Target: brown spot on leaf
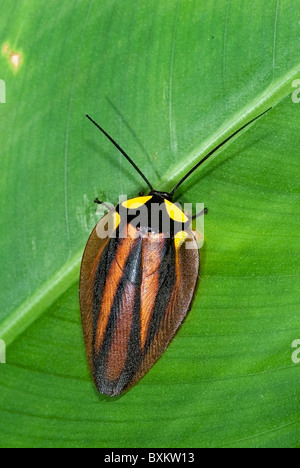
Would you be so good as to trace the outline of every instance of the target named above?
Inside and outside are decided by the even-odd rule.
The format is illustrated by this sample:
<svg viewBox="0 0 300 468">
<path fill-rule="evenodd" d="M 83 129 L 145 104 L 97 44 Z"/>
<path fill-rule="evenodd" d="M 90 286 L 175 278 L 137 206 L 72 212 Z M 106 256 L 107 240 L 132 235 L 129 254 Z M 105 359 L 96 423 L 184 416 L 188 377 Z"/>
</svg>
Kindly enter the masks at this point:
<svg viewBox="0 0 300 468">
<path fill-rule="evenodd" d="M 2 52 L 6 55 L 8 54 L 9 50 L 9 46 L 8 44 L 4 44 L 2 48 Z"/>
</svg>

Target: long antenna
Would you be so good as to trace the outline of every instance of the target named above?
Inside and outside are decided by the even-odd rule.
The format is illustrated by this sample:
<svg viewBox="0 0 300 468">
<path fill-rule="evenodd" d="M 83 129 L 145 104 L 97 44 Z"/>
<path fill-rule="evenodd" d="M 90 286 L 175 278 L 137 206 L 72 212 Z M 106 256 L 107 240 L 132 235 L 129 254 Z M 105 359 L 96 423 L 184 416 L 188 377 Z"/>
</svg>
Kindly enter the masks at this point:
<svg viewBox="0 0 300 468">
<path fill-rule="evenodd" d="M 176 192 L 179 187 L 196 169 L 200 166 L 211 156 L 219 149 L 241 131 L 256 120 L 258 119 L 270 110 L 272 109 L 270 107 L 269 109 L 265 111 L 247 123 L 237 130 L 212 150 L 189 171 L 188 172 L 176 185 L 170 193 L 171 197 L 173 197 L 175 192 Z"/>
<path fill-rule="evenodd" d="M 151 191 L 153 191 L 153 187 L 152 186 L 146 177 L 134 162 L 127 154 L 111 136 L 97 123 L 88 115 L 85 116 L 105 135 L 113 144 L 125 157 L 129 162 L 135 169 L 137 171 L 147 184 Z"/>
</svg>

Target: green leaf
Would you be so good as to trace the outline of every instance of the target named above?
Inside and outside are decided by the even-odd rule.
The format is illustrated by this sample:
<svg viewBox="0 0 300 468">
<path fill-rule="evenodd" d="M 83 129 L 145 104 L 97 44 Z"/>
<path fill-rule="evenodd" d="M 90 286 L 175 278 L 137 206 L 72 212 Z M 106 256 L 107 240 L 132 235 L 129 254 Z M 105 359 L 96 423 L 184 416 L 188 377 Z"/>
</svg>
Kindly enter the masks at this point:
<svg viewBox="0 0 300 468">
<path fill-rule="evenodd" d="M 300 245 L 299 136 L 300 106 L 292 101 L 293 81 L 300 78 L 299 10 L 292 0 L 244 1 L 150 0 L 146 2 L 103 0 L 69 2 L 12 0 L 2 3 L 0 22 L 0 77 L 6 84 L 6 104 L 0 104 L 1 152 L 1 272 L 0 337 L 7 343 L 7 364 L 0 364 L 0 446 L 10 447 L 298 447 L 300 438 L 299 387 L 299 365 L 292 363 L 293 341 L 300 338 L 299 316 L 300 300 L 299 253 Z M 78 300 L 78 275 L 81 255 L 91 229 L 99 218 L 92 200 L 97 196 L 116 204 L 120 193 L 132 196 L 145 188 L 142 180 L 118 152 L 84 117 L 87 112 L 104 126 L 139 165 L 156 188 L 170 189 L 200 158 L 238 128 L 272 105 L 272 110 L 226 146 L 179 189 L 178 198 L 183 202 L 204 202 L 210 211 L 205 220 L 205 244 L 201 251 L 201 279 L 190 314 L 168 350 L 142 381 L 122 397 L 112 398 L 98 395 L 89 377 L 82 337 Z"/>
</svg>

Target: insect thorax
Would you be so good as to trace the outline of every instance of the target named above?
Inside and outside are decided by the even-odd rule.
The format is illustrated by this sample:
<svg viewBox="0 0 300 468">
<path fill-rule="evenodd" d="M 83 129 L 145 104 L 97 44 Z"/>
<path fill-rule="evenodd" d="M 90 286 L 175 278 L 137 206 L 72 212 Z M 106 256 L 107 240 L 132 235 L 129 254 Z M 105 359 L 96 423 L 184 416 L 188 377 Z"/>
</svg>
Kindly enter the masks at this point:
<svg viewBox="0 0 300 468">
<path fill-rule="evenodd" d="M 184 230 L 190 225 L 190 219 L 182 210 L 180 204 L 174 204 L 164 195 L 169 195 L 162 192 L 153 192 L 148 195 L 127 200 L 119 204 L 116 210 L 119 214 L 123 225 L 129 223 L 136 229 L 143 233 L 162 233 L 171 237 Z"/>
</svg>

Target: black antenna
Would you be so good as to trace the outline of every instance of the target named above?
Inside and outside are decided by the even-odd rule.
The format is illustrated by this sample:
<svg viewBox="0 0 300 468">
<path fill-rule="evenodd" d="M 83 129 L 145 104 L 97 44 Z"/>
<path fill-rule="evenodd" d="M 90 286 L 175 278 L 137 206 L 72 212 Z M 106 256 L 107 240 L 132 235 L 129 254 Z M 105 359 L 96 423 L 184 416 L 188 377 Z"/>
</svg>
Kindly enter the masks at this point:
<svg viewBox="0 0 300 468">
<path fill-rule="evenodd" d="M 151 191 L 153 191 L 153 187 L 152 186 L 146 177 L 134 162 L 127 154 L 111 136 L 97 123 L 88 115 L 85 116 L 105 135 L 113 144 L 125 157 L 140 175 L 144 180 L 147 184 Z"/>
<path fill-rule="evenodd" d="M 170 193 L 171 197 L 173 197 L 175 192 L 176 192 L 179 187 L 196 169 L 200 166 L 211 156 L 219 149 L 241 131 L 256 120 L 273 108 L 269 108 L 269 109 L 265 111 L 241 127 L 228 137 L 216 147 L 212 150 L 189 171 L 188 172 L 176 185 Z"/>
</svg>

